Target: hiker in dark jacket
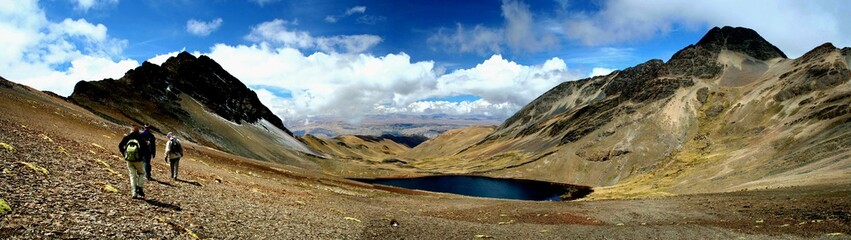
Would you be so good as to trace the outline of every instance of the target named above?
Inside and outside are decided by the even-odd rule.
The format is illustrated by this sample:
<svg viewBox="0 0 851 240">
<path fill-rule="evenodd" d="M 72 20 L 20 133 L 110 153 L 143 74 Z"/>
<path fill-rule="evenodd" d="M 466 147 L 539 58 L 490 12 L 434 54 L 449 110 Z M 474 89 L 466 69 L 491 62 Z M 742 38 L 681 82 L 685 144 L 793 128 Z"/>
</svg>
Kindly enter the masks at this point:
<svg viewBox="0 0 851 240">
<path fill-rule="evenodd" d="M 151 176 L 151 159 L 155 158 L 156 151 L 156 147 L 155 138 L 151 132 L 151 126 L 145 124 L 144 130 L 141 134 L 142 139 L 145 141 L 148 146 L 147 150 L 147 154 L 144 155 L 143 159 L 145 175 L 146 179 L 149 181 L 153 180 Z"/>
<path fill-rule="evenodd" d="M 130 187 L 133 198 L 144 197 L 143 184 L 144 186 L 144 168 L 142 160 L 144 156 L 148 155 L 149 146 L 145 145 L 145 140 L 144 142 L 141 135 L 139 132 L 139 126 L 134 125 L 131 132 L 122 139 L 118 146 L 119 150 L 127 163 L 130 181 Z M 130 148 L 135 149 L 136 153 L 132 153 L 133 151 L 128 152 L 128 146 L 131 141 L 139 146 L 130 146 Z"/>
</svg>

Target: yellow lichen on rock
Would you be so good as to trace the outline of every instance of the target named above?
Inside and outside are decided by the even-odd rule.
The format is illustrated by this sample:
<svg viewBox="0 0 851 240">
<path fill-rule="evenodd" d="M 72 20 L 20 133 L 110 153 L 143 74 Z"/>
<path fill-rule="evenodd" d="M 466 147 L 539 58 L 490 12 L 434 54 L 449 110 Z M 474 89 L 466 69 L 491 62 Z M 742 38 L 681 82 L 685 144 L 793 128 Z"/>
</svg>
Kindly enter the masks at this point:
<svg viewBox="0 0 851 240">
<path fill-rule="evenodd" d="M 0 214 L 2 214 L 8 211 L 10 211 L 12 210 L 10 205 L 3 199 L 0 198 Z"/>
<path fill-rule="evenodd" d="M 48 175 L 49 173 L 49 172 L 46 168 L 38 166 L 32 163 L 24 162 L 18 162 L 28 167 L 34 171 L 38 173 L 43 173 L 44 175 Z"/>
<path fill-rule="evenodd" d="M 51 139 L 53 138 L 51 138 L 45 134 L 39 134 L 39 138 L 40 137 L 43 139 L 47 140 L 51 143 L 55 142 Z"/>
<path fill-rule="evenodd" d="M 109 192 L 113 193 L 117 193 L 120 191 L 113 186 L 109 184 L 105 184 L 105 187 L 104 185 L 103 190 Z"/>
<path fill-rule="evenodd" d="M 195 233 L 191 230 L 180 225 L 175 222 L 169 220 L 162 217 L 155 217 L 159 222 L 167 224 L 172 226 L 173 228 L 183 230 L 183 232 L 193 239 L 200 239 L 200 237 Z"/>
<path fill-rule="evenodd" d="M 106 162 L 100 159 L 94 159 L 99 163 L 103 165 L 103 166 L 107 168 L 111 168 L 111 166 Z"/>
<path fill-rule="evenodd" d="M 0 142 L 0 146 L 1 146 L 8 151 L 14 151 L 14 147 L 13 147 L 10 145 L 9 144 Z"/>
<path fill-rule="evenodd" d="M 112 174 L 119 177 L 119 178 L 123 178 L 123 175 L 122 175 L 111 168 L 111 166 L 106 162 L 100 159 L 95 159 L 97 162 L 104 166 L 104 169 L 108 171 Z"/>
<path fill-rule="evenodd" d="M 67 156 L 71 156 L 70 155 L 64 147 L 60 146 L 59 147 L 59 152 Z"/>
</svg>

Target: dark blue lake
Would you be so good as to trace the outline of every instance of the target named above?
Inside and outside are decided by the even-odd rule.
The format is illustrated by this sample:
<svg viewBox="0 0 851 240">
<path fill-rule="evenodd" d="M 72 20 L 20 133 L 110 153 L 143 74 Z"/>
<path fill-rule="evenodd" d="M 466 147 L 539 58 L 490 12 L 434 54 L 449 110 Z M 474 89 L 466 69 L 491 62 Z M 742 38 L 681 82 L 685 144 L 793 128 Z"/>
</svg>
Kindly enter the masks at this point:
<svg viewBox="0 0 851 240">
<path fill-rule="evenodd" d="M 542 201 L 552 201 L 571 200 L 583 197 L 592 192 L 590 187 L 540 181 L 515 179 L 505 179 L 474 176 L 451 175 L 431 176 L 414 178 L 378 179 L 352 179 L 362 182 L 403 188 L 456 194 L 470 196 L 507 199 Z"/>
</svg>

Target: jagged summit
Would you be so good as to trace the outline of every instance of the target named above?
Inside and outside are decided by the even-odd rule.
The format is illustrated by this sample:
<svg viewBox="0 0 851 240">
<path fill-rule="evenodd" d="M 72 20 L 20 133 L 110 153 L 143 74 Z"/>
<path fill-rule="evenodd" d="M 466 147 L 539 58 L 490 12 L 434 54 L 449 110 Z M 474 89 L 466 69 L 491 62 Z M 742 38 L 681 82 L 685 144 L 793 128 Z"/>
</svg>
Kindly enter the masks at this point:
<svg viewBox="0 0 851 240">
<path fill-rule="evenodd" d="M 174 103 L 179 100 L 180 93 L 186 94 L 198 101 L 207 108 L 223 118 L 236 123 L 255 123 L 263 119 L 267 120 L 273 125 L 291 135 L 290 131 L 284 127 L 282 121 L 260 102 L 256 94 L 235 77 L 230 74 L 213 60 L 206 56 L 196 57 L 185 51 L 176 56 L 170 58 L 160 66 L 146 61 L 141 66 L 130 70 L 120 79 L 116 81 L 108 80 L 93 82 L 80 81 L 69 98 L 85 102 L 82 98 L 98 99 L 116 92 L 125 92 L 121 95 L 128 96 L 135 102 L 135 98 L 148 99 L 156 103 L 157 109 L 167 112 L 181 112 L 173 107 Z"/>
<path fill-rule="evenodd" d="M 710 30 L 696 45 L 717 53 L 724 49 L 737 52 L 743 53 L 760 60 L 766 60 L 774 58 L 788 58 L 780 49 L 773 45 L 763 38 L 755 31 L 749 28 L 725 26 L 724 28 L 715 27 Z"/>
<path fill-rule="evenodd" d="M 740 27 L 734 27 L 726 26 L 722 28 L 714 27 L 696 44 L 690 45 L 674 54 L 667 64 L 672 74 L 686 76 L 692 76 L 700 78 L 713 78 L 723 71 L 723 66 L 718 63 L 717 59 L 722 50 L 726 50 L 741 53 L 760 60 L 767 60 L 775 58 L 786 58 L 786 55 L 776 47 L 761 37 L 758 33 L 751 29 Z"/>
<path fill-rule="evenodd" d="M 260 102 L 255 92 L 251 90 L 238 79 L 230 74 L 212 59 L 204 55 L 196 57 L 184 51 L 176 56 L 169 58 L 161 67 L 171 72 L 174 79 L 172 84 L 177 90 L 189 95 L 203 104 L 224 118 L 237 123 L 247 122 L 252 123 L 265 119 L 277 127 L 292 135 L 290 131 L 284 127 L 282 121 Z"/>
<path fill-rule="evenodd" d="M 288 129 L 284 127 L 282 120 L 261 103 L 256 94 L 238 79 L 230 74 L 212 59 L 206 56 L 195 57 L 185 51 L 163 62 L 162 66 L 146 62 L 137 68 L 127 71 L 121 79 L 107 79 L 99 81 L 81 81 L 77 83 L 73 92 L 68 100 L 93 112 L 108 120 L 123 125 L 146 123 L 152 125 L 154 130 L 162 134 L 172 131 L 187 140 L 235 154 L 253 158 L 287 163 L 312 169 L 316 165 L 298 156 L 306 154 L 311 155 L 313 151 L 297 140 Z"/>
</svg>

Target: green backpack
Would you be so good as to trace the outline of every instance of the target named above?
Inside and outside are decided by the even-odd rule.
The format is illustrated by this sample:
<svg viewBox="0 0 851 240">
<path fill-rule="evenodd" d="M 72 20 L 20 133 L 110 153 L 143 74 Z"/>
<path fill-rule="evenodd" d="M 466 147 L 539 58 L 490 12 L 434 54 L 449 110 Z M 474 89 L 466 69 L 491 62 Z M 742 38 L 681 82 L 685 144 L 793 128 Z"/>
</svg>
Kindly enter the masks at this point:
<svg viewBox="0 0 851 240">
<path fill-rule="evenodd" d="M 136 139 L 132 139 L 127 142 L 125 151 L 124 155 L 125 159 L 125 161 L 132 162 L 137 162 L 142 160 L 141 153 L 140 155 L 141 148 L 140 144 Z"/>
</svg>

